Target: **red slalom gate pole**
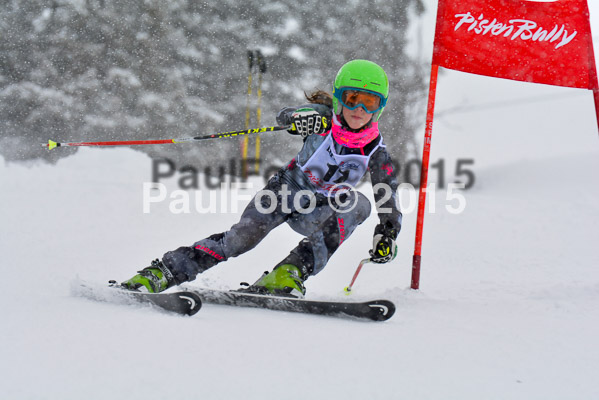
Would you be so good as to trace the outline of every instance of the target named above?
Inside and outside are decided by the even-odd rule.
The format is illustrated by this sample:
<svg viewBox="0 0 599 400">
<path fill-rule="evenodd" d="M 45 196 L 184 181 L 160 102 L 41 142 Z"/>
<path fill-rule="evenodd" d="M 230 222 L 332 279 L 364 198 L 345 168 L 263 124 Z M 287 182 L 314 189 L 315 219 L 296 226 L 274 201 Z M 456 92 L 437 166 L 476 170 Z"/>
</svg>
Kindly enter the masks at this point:
<svg viewBox="0 0 599 400">
<path fill-rule="evenodd" d="M 428 177 L 428 173 L 433 122 L 438 72 L 438 65 L 432 64 L 431 70 L 425 132 L 422 161 L 417 219 L 415 242 L 415 246 L 413 258 L 411 288 L 416 290 L 419 289 L 421 264 L 421 255 L 423 224 L 425 211 L 426 197 L 426 192 Z"/>
<path fill-rule="evenodd" d="M 588 53 L 589 61 L 589 75 L 591 87 L 593 94 L 596 114 L 598 129 L 599 127 L 599 84 L 597 74 L 595 59 L 593 48 L 592 36 L 590 34 L 588 37 L 589 44 L 588 42 L 589 54 Z"/>
</svg>

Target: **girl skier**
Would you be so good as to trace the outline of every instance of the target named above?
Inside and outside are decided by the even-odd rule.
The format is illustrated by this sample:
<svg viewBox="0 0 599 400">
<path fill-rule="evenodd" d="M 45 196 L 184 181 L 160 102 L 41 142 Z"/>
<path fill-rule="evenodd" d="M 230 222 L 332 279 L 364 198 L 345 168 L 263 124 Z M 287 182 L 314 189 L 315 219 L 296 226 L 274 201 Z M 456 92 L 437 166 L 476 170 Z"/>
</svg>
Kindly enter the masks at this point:
<svg viewBox="0 0 599 400">
<path fill-rule="evenodd" d="M 197 275 L 221 262 L 251 250 L 274 228 L 285 222 L 295 231 L 305 236 L 286 258 L 277 264 L 271 273 L 265 273 L 256 283 L 243 290 L 259 293 L 303 297 L 305 293 L 304 280 L 320 272 L 337 249 L 371 213 L 371 202 L 361 193 L 353 189 L 369 169 L 380 223 L 376 226 L 370 255 L 372 262 L 385 263 L 395 258 L 397 250 L 395 241 L 401 227 L 402 214 L 397 206 L 396 191 L 398 186 L 392 162 L 378 129 L 378 121 L 387 102 L 389 89 L 388 79 L 383 69 L 375 63 L 364 60 L 352 60 L 341 67 L 334 82 L 332 95 L 319 90 L 307 97 L 309 104 L 296 108 L 284 108 L 276 115 L 279 125 L 291 125 L 290 133 L 300 135 L 304 141 L 302 149 L 290 163 L 269 180 L 266 186 L 245 209 L 239 222 L 225 232 L 212 235 L 193 244 L 166 253 L 161 260 L 156 260 L 132 278 L 122 283 L 123 287 L 133 290 L 146 289 L 150 292 L 160 292 L 175 285 L 194 280 Z"/>
</svg>

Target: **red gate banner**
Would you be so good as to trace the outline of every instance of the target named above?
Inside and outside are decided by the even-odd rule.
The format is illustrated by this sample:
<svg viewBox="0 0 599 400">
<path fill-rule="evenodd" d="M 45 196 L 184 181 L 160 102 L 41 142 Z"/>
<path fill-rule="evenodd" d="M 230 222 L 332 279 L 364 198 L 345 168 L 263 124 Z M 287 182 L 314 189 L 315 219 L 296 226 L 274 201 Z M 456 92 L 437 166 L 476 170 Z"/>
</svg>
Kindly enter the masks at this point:
<svg viewBox="0 0 599 400">
<path fill-rule="evenodd" d="M 469 73 L 529 82 L 588 89 L 595 89 L 597 85 L 587 0 L 561 0 L 546 2 L 523 0 L 439 0 L 433 58 L 433 64 Z"/>
<path fill-rule="evenodd" d="M 412 271 L 411 289 L 418 289 L 420 280 L 422 237 L 430 152 L 438 69 L 439 66 L 469 73 L 521 81 L 593 90 L 597 121 L 599 125 L 599 94 L 588 8 L 586 0 L 439 0 L 431 74 L 423 151 L 416 232 Z"/>
</svg>

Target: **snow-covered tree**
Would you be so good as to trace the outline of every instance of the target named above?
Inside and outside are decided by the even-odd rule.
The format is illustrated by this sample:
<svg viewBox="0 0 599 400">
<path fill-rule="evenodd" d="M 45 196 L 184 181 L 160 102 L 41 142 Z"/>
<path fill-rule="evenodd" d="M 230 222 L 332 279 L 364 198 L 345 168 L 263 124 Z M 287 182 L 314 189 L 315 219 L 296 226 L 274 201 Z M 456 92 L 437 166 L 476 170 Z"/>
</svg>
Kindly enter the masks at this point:
<svg viewBox="0 0 599 400">
<path fill-rule="evenodd" d="M 422 103 L 424 83 L 421 67 L 405 53 L 409 20 L 422 10 L 421 0 L 324 2 L 315 0 L 295 1 L 228 0 L 210 1 L 180 0 L 161 1 L 89 0 L 12 0 L 0 4 L 0 119 L 0 151 L 7 160 L 44 159 L 52 162 L 77 150 L 70 149 L 44 153 L 39 145 L 49 139 L 64 141 L 183 137 L 244 128 L 248 76 L 247 49 L 260 49 L 265 56 L 268 70 L 263 77 L 262 96 L 262 126 L 273 125 L 276 112 L 283 106 L 298 104 L 303 100 L 303 92 L 318 88 L 329 90 L 338 68 L 352 58 L 367 58 L 385 67 L 391 82 L 391 97 L 380 126 L 396 158 L 414 149 L 414 129 L 422 115 L 413 111 L 415 104 Z M 239 140 L 221 140 L 210 143 L 145 147 L 138 150 L 202 168 L 239 154 Z M 268 165 L 285 162 L 299 147 L 297 139 L 283 133 L 263 134 L 262 155 Z M 254 119 L 257 105 L 254 99 L 251 112 Z"/>
</svg>

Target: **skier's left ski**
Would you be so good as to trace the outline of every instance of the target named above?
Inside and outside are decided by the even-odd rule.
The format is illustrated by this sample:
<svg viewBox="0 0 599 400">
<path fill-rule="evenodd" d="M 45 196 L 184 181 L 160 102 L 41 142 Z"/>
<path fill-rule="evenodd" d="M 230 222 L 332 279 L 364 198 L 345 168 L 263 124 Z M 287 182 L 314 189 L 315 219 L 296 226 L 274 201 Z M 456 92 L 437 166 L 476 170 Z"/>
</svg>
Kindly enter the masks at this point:
<svg viewBox="0 0 599 400">
<path fill-rule="evenodd" d="M 392 317 L 395 311 L 395 304 L 388 300 L 374 300 L 358 302 L 332 301 L 311 300 L 250 293 L 237 291 L 228 291 L 188 287 L 189 290 L 198 294 L 204 303 L 246 307 L 260 308 L 283 311 L 356 319 L 375 321 L 385 321 Z"/>
<path fill-rule="evenodd" d="M 193 315 L 199 311 L 202 305 L 201 298 L 195 293 L 187 291 L 183 291 L 163 293 L 146 293 L 127 290 L 117 285 L 113 285 L 108 287 L 95 287 L 89 284 L 82 282 L 77 282 L 72 284 L 72 293 L 78 296 L 88 298 L 97 301 L 120 304 L 150 304 L 166 311 L 184 315 Z"/>
</svg>

